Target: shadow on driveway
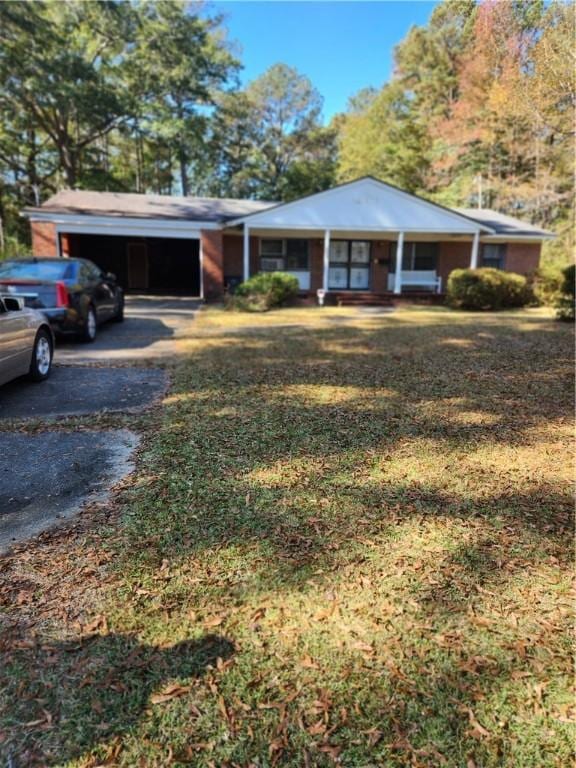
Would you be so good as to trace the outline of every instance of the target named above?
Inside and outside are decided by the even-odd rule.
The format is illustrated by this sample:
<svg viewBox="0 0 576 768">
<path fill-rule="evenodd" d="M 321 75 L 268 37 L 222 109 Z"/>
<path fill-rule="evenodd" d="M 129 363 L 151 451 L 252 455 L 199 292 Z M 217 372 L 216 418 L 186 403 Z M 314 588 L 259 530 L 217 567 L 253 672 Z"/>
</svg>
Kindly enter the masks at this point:
<svg viewBox="0 0 576 768">
<path fill-rule="evenodd" d="M 202 303 L 196 299 L 185 298 L 142 296 L 126 296 L 125 322 L 121 323 L 109 322 L 99 326 L 96 341 L 89 344 L 83 344 L 72 338 L 66 337 L 57 340 L 56 361 L 60 363 L 71 364 L 127 362 L 151 362 L 169 357 L 175 354 L 174 339 L 186 330 Z"/>
</svg>

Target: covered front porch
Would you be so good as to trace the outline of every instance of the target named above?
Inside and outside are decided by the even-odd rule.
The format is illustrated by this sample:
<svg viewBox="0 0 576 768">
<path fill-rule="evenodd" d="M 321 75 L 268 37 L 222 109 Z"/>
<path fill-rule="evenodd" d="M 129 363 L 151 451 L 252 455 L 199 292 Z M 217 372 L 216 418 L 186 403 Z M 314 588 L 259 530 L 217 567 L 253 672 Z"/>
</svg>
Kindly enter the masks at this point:
<svg viewBox="0 0 576 768">
<path fill-rule="evenodd" d="M 418 292 L 436 295 L 442 294 L 449 273 L 456 267 L 478 267 L 481 233 L 490 234 L 491 229 L 467 217 L 370 178 L 366 178 L 291 203 L 287 203 L 229 222 L 227 232 L 230 238 L 242 238 L 242 272 L 235 277 L 244 281 L 259 271 L 284 271 L 297 277 L 302 293 L 316 293 L 319 289 L 327 295 L 400 295 Z M 225 249 L 225 275 L 227 270 Z"/>
<path fill-rule="evenodd" d="M 345 230 L 292 230 L 252 227 L 246 222 L 241 232 L 231 233 L 225 238 L 225 272 L 228 283 L 233 285 L 259 272 L 280 271 L 290 274 L 297 278 L 302 294 L 316 294 L 319 289 L 328 296 L 352 303 L 364 298 L 385 297 L 389 295 L 442 295 L 449 272 L 456 267 L 478 267 L 479 236 L 453 235 L 446 233 L 409 232 L 383 233 Z M 236 260 L 236 268 L 231 271 L 227 263 L 226 253 L 241 250 L 242 261 Z M 227 247 L 227 242 L 233 239 L 237 242 Z M 243 245 L 238 249 L 240 237 Z"/>
</svg>

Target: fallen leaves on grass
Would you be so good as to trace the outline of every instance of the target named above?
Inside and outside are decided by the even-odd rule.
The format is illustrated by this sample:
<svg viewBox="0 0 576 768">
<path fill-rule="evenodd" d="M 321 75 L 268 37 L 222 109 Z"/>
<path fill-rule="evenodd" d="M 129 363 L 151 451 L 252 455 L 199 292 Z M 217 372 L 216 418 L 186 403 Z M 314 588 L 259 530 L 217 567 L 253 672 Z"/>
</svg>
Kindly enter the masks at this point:
<svg viewBox="0 0 576 768">
<path fill-rule="evenodd" d="M 173 684 L 167 686 L 160 691 L 151 695 L 150 700 L 151 704 L 163 704 L 172 700 L 188 694 L 191 690 L 191 686 L 185 686 L 178 684 Z"/>
</svg>

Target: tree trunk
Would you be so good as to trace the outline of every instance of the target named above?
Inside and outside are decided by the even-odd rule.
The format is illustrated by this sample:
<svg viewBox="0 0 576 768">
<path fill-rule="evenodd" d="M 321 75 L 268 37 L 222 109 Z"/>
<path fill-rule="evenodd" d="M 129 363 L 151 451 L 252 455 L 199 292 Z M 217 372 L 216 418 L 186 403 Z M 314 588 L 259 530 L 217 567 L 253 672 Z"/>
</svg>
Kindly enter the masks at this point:
<svg viewBox="0 0 576 768">
<path fill-rule="evenodd" d="M 189 192 L 189 186 L 187 174 L 187 170 L 186 155 L 183 144 L 182 139 L 180 139 L 178 150 L 178 157 L 180 172 L 180 177 L 182 192 L 182 196 L 188 196 Z"/>
<path fill-rule="evenodd" d="M 67 186 L 73 190 L 76 186 L 77 178 L 76 159 L 75 154 L 67 142 L 63 141 L 58 148 L 59 155 Z"/>
</svg>

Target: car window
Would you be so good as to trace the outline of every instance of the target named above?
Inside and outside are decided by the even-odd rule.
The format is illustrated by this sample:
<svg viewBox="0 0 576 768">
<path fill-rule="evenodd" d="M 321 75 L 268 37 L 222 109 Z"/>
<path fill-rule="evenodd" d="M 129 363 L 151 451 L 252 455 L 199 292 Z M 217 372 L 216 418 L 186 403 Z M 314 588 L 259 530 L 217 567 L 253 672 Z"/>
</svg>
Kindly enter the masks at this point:
<svg viewBox="0 0 576 768">
<path fill-rule="evenodd" d="M 96 281 L 101 279 L 101 270 L 97 267 L 92 262 L 88 261 L 81 261 L 80 271 L 81 281 L 84 282 L 89 282 Z"/>
<path fill-rule="evenodd" d="M 0 279 L 20 278 L 27 279 L 52 280 L 59 280 L 74 279 L 75 265 L 73 262 L 60 261 L 50 261 L 8 261 L 0 264 Z"/>
</svg>

